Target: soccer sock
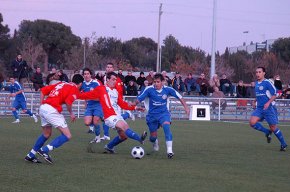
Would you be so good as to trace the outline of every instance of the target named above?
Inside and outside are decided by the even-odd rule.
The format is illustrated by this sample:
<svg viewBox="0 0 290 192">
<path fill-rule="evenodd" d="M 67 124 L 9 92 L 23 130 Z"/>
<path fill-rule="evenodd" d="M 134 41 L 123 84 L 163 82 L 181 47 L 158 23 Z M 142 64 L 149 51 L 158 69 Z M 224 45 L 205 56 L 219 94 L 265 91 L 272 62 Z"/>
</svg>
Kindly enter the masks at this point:
<svg viewBox="0 0 290 192">
<path fill-rule="evenodd" d="M 96 125 L 94 125 L 94 131 L 96 136 L 99 136 L 100 134 L 100 125 L 98 124 Z"/>
<path fill-rule="evenodd" d="M 61 135 L 56 138 L 49 144 L 44 147 L 41 148 L 43 152 L 44 151 L 45 153 L 49 153 L 47 152 L 54 150 L 52 149 L 57 148 L 59 147 L 69 140 L 63 133 L 62 135 Z"/>
<path fill-rule="evenodd" d="M 125 112 L 125 113 L 120 116 L 122 116 L 124 120 L 128 119 L 130 116 L 128 112 Z"/>
<path fill-rule="evenodd" d="M 137 141 L 141 141 L 141 137 L 135 132 L 129 128 L 125 131 L 126 136 Z"/>
<path fill-rule="evenodd" d="M 257 130 L 266 133 L 264 134 L 269 134 L 271 131 L 262 126 L 262 124 L 261 123 L 257 123 L 253 125 L 250 126 Z"/>
<path fill-rule="evenodd" d="M 173 153 L 172 148 L 173 141 L 166 141 L 167 153 L 168 154 L 169 153 Z"/>
<path fill-rule="evenodd" d="M 109 137 L 109 126 L 107 126 L 104 122 L 103 125 L 104 135 Z"/>
<path fill-rule="evenodd" d="M 90 124 L 89 127 L 90 130 L 94 132 L 94 124 Z"/>
<path fill-rule="evenodd" d="M 170 130 L 170 124 L 163 124 L 163 128 L 165 136 L 165 140 L 168 141 L 172 141 L 172 134 Z"/>
<path fill-rule="evenodd" d="M 15 118 L 15 119 L 19 119 L 19 117 L 17 111 L 12 111 L 13 115 Z"/>
<path fill-rule="evenodd" d="M 30 115 L 28 116 L 33 116 L 33 115 L 30 110 L 27 109 L 26 112 L 26 114 Z"/>
<path fill-rule="evenodd" d="M 149 140 L 151 141 L 149 142 L 155 143 L 155 142 L 157 139 L 157 137 L 155 136 L 150 136 Z"/>
<path fill-rule="evenodd" d="M 126 140 L 127 139 L 123 139 L 123 140 L 119 138 L 121 137 L 117 136 L 112 140 L 112 141 L 107 144 L 108 148 L 113 149 L 114 147 L 115 146 Z"/>
<path fill-rule="evenodd" d="M 32 149 L 28 155 L 28 156 L 32 158 L 35 157 L 36 152 L 39 151 L 40 147 L 41 148 L 48 138 L 44 137 L 43 133 L 42 135 L 40 135 L 38 139 L 37 139 L 35 144 L 34 145 Z"/>
<path fill-rule="evenodd" d="M 285 140 L 284 139 L 283 135 L 280 129 L 278 128 L 276 128 L 274 132 L 275 136 L 277 137 L 281 144 L 281 145 L 285 146 L 286 144 Z"/>
</svg>

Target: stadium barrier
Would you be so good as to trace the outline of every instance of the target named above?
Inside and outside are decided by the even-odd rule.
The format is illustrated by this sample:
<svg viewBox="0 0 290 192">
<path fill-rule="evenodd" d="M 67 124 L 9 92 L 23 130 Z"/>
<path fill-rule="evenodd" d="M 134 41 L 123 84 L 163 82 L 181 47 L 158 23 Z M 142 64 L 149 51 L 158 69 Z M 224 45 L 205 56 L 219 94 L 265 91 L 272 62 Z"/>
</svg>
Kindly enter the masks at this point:
<svg viewBox="0 0 290 192">
<path fill-rule="evenodd" d="M 220 121 L 248 121 L 250 117 L 253 110 L 251 103 L 253 102 L 253 99 L 245 98 L 224 98 L 198 97 L 184 97 L 189 107 L 192 105 L 206 105 L 210 106 L 210 119 Z M 277 109 L 280 121 L 286 122 L 290 122 L 290 99 L 277 99 L 276 102 Z M 178 100 L 174 98 L 169 98 L 169 108 L 171 115 L 173 119 L 188 119 L 182 106 Z M 14 98 L 8 98 L 8 92 L 0 92 L 0 117 L 10 116 L 12 115 L 11 110 L 12 101 Z M 27 108 L 31 110 L 34 113 L 38 114 L 38 110 L 40 105 L 40 96 L 39 92 L 27 92 L 25 93 L 27 100 Z M 76 100 L 73 105 L 73 110 L 77 117 L 82 117 L 84 113 L 85 106 L 85 102 L 81 100 Z M 133 111 L 138 118 L 143 118 L 146 116 L 146 112 Z M 137 97 L 133 96 L 124 96 L 124 99 L 128 101 L 133 101 Z M 222 110 L 221 103 L 222 100 L 226 100 L 227 106 Z M 216 107 L 213 111 L 212 104 L 215 99 L 219 103 Z M 63 114 L 66 116 L 70 116 L 66 110 L 64 104 L 63 109 L 64 107 Z M 20 112 L 20 116 L 27 116 L 27 115 Z"/>
</svg>

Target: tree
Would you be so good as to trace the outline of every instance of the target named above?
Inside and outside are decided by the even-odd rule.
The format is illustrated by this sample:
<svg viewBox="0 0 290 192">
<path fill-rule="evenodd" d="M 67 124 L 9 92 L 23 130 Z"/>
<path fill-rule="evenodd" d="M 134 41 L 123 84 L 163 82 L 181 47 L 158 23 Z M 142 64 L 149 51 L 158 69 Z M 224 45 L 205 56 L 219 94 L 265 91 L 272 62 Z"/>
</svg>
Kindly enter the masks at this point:
<svg viewBox="0 0 290 192">
<path fill-rule="evenodd" d="M 45 58 L 44 72 L 48 72 L 48 62 L 55 63 L 64 63 L 64 52 L 70 52 L 71 48 L 75 46 L 81 46 L 81 39 L 73 34 L 70 27 L 66 26 L 63 24 L 55 22 L 45 20 L 41 20 L 29 21 L 25 20 L 21 22 L 19 27 L 19 31 L 17 32 L 16 37 L 19 41 L 23 43 L 23 40 L 26 40 L 32 37 L 37 43 L 42 44 L 43 48 L 46 53 Z"/>
<path fill-rule="evenodd" d="M 6 53 L 10 43 L 10 34 L 9 36 L 10 28 L 9 30 L 8 25 L 4 25 L 2 24 L 3 20 L 2 14 L 0 12 L 0 65 L 2 69 L 1 70 L 5 68 L 4 62 L 6 59 L 5 60 Z"/>
<path fill-rule="evenodd" d="M 290 62 L 290 37 L 288 38 L 280 38 L 273 43 L 271 51 L 273 52 L 280 58 L 284 61 L 288 63 Z"/>
</svg>

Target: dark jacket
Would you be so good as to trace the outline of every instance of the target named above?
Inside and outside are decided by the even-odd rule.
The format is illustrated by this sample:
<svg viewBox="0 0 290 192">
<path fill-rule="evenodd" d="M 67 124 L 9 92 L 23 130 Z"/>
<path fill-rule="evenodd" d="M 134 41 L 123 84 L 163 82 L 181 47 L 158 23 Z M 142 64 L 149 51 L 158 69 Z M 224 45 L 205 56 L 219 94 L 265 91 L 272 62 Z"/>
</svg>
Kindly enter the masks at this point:
<svg viewBox="0 0 290 192">
<path fill-rule="evenodd" d="M 11 69 L 13 73 L 13 77 L 16 78 L 21 79 L 19 78 L 24 78 L 28 77 L 28 66 L 26 61 L 22 59 L 20 60 L 15 59 L 13 62 L 12 60 Z"/>
<path fill-rule="evenodd" d="M 42 73 L 38 73 L 37 72 L 33 73 L 33 74 L 30 79 L 32 83 L 33 81 L 33 84 L 43 84 L 43 77 Z"/>
<path fill-rule="evenodd" d="M 127 88 L 127 95 L 136 96 L 138 95 L 137 89 L 135 85 L 130 86 L 132 85 L 128 85 Z"/>
</svg>

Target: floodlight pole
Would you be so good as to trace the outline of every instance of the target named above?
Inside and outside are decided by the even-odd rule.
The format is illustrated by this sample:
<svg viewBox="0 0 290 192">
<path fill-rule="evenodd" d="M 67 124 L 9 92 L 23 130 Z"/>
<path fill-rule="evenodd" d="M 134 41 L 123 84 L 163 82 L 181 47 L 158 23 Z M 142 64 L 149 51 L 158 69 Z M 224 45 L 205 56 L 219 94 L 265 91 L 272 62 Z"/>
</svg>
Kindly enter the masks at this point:
<svg viewBox="0 0 290 192">
<path fill-rule="evenodd" d="M 159 72 L 157 73 L 161 72 L 161 68 L 160 57 L 160 30 L 161 20 L 161 16 L 163 12 L 162 11 L 162 3 L 161 3 L 159 8 L 159 12 L 158 25 L 158 35 L 157 50 L 157 59 L 156 68 L 156 72 Z"/>
<path fill-rule="evenodd" d="M 212 44 L 211 61 L 211 72 L 210 77 L 212 78 L 214 76 L 215 72 L 215 60 L 216 44 L 216 0 L 213 0 L 214 5 L 213 8 L 213 16 L 212 33 Z"/>
</svg>

